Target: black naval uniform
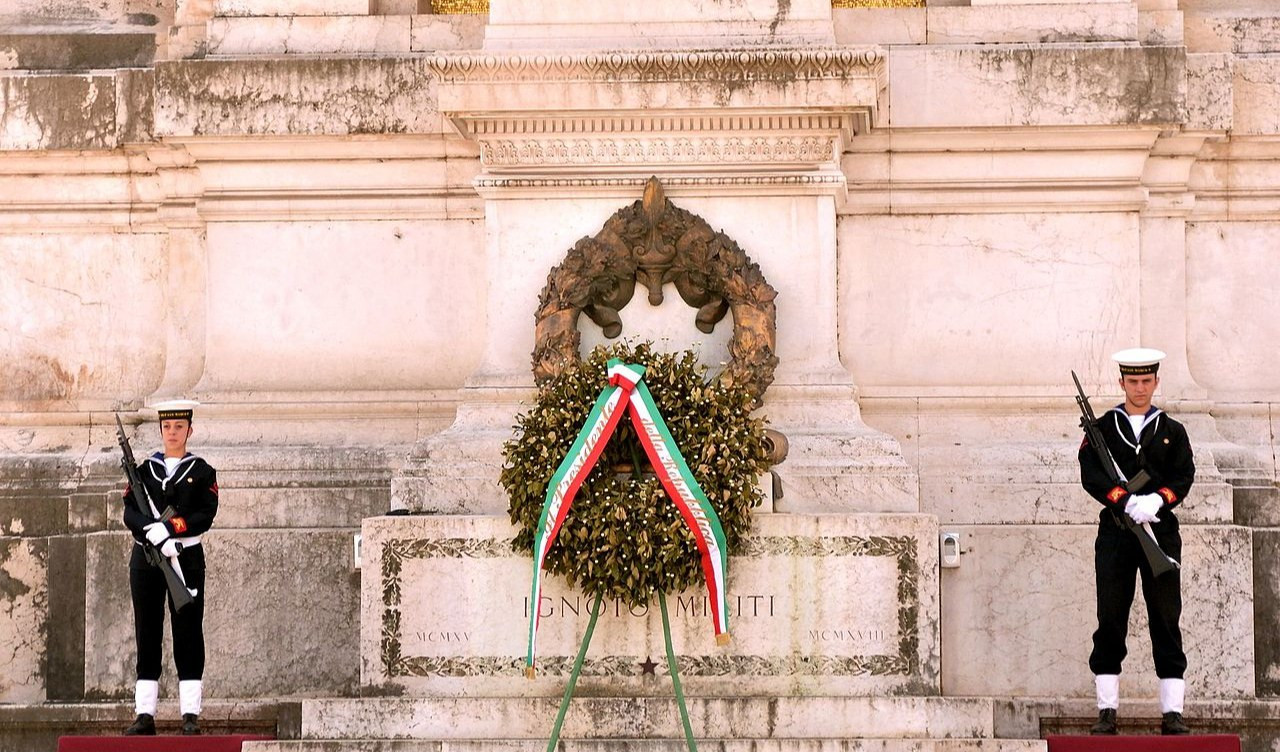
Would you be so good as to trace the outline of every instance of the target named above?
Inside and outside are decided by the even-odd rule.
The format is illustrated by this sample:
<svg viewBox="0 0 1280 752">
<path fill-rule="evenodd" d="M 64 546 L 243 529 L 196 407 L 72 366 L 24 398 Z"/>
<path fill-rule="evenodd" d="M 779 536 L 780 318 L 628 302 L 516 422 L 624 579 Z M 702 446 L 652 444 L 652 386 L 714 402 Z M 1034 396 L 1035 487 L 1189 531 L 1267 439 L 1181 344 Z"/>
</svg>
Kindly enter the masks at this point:
<svg viewBox="0 0 1280 752">
<path fill-rule="evenodd" d="M 197 590 L 195 601 L 176 613 L 168 603 L 174 647 L 174 659 L 180 681 L 202 679 L 205 657 L 203 626 L 203 608 L 205 600 L 205 553 L 197 538 L 210 529 L 218 508 L 218 490 L 215 470 L 202 459 L 188 452 L 168 476 L 163 453 L 157 452 L 138 466 L 138 474 L 154 506 L 161 514 L 166 507 L 174 507 L 174 516 L 164 523 L 169 535 L 185 545 L 177 557 L 188 588 Z M 134 545 L 130 564 L 130 584 L 134 611 L 137 652 L 137 679 L 158 680 L 162 670 L 162 633 L 168 589 L 162 571 L 147 562 L 141 545 Z M 134 508 L 129 490 L 125 490 L 124 521 L 138 543 L 146 542 L 144 527 L 156 521 L 150 509 L 140 510 Z"/>
<path fill-rule="evenodd" d="M 1180 573 L 1176 570 L 1154 578 L 1135 534 L 1120 524 L 1131 494 L 1112 483 L 1086 437 L 1079 451 L 1082 484 L 1086 491 L 1103 505 L 1095 548 L 1098 625 L 1089 662 L 1094 675 L 1119 674 L 1127 652 L 1126 635 L 1135 588 L 1135 573 L 1140 574 L 1144 599 L 1147 605 L 1156 672 L 1160 679 L 1182 679 L 1187 664 L 1178 623 L 1181 611 Z M 1172 510 L 1185 498 L 1194 481 L 1193 452 L 1184 426 L 1159 409 L 1149 408 L 1137 438 L 1122 404 L 1101 415 L 1096 423 L 1124 477 L 1131 478 L 1144 468 L 1152 479 L 1138 494 L 1156 493 L 1165 500 L 1151 527 L 1163 552 L 1181 562 L 1181 540 L 1178 521 Z"/>
</svg>

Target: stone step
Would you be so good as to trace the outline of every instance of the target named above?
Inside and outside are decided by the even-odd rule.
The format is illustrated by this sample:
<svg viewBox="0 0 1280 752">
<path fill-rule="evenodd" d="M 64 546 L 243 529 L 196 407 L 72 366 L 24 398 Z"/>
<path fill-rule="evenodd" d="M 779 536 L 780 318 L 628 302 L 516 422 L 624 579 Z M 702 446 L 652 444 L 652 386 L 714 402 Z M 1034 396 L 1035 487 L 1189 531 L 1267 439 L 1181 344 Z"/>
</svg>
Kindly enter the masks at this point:
<svg viewBox="0 0 1280 752">
<path fill-rule="evenodd" d="M 745 697 L 689 698 L 687 704 L 695 737 L 739 740 L 852 739 L 988 739 L 993 737 L 993 702 L 985 698 L 818 696 L 810 697 Z M 437 697 L 429 698 L 326 699 L 302 700 L 302 738 L 319 740 L 382 739 L 459 740 L 480 739 L 545 740 L 558 709 L 559 698 L 503 697 Z M 669 697 L 583 697 L 572 701 L 561 732 L 564 739 L 671 739 L 683 736 L 676 700 Z"/>
<path fill-rule="evenodd" d="M 968 739 L 798 739 L 776 740 L 741 739 L 695 739 L 701 752 L 1046 752 L 1046 743 L 1040 740 Z M 246 742 L 241 752 L 544 752 L 546 740 L 467 740 L 451 741 L 362 739 L 341 741 L 331 740 L 271 741 Z M 687 748 L 683 738 L 663 739 L 562 740 L 558 749 L 562 752 L 684 752 Z"/>
</svg>

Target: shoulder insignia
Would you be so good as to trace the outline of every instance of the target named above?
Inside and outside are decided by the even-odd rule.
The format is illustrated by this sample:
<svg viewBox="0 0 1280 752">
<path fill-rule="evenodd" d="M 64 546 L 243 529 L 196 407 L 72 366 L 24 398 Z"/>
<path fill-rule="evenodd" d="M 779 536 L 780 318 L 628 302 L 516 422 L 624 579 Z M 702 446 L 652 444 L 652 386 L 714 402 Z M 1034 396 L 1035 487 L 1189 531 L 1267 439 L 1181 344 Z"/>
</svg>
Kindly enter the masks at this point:
<svg viewBox="0 0 1280 752">
<path fill-rule="evenodd" d="M 214 495 L 218 495 L 219 489 L 216 481 L 211 485 L 210 489 Z"/>
</svg>

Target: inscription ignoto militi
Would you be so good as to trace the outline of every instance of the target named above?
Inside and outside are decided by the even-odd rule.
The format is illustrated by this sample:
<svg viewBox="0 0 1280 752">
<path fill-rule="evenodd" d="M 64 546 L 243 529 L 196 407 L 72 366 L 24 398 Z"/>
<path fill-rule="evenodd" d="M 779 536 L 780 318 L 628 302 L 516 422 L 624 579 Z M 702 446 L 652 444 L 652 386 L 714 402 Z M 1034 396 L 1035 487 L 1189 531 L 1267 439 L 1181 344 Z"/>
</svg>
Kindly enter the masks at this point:
<svg viewBox="0 0 1280 752">
<path fill-rule="evenodd" d="M 728 604 L 734 617 L 749 620 L 809 620 L 808 624 L 797 624 L 794 633 L 800 640 L 778 654 L 766 649 L 749 649 L 750 654 L 689 655 L 681 657 L 681 673 L 693 676 L 912 676 L 920 672 L 918 652 L 920 576 L 916 538 L 909 536 L 838 536 L 828 537 L 760 536 L 748 540 L 739 559 L 742 565 L 759 564 L 774 557 L 813 557 L 824 561 L 824 566 L 859 568 L 888 566 L 894 581 L 878 614 L 869 613 L 865 603 L 832 611 L 810 611 L 788 591 L 731 593 Z M 470 677 L 520 675 L 522 661 L 514 648 L 509 655 L 494 655 L 491 623 L 459 623 L 451 606 L 434 604 L 429 607 L 402 601 L 402 571 L 406 564 L 431 567 L 433 560 L 474 561 L 474 567 L 489 567 L 485 560 L 518 558 L 504 542 L 472 539 L 390 539 L 381 550 L 382 596 L 381 663 L 387 677 Z M 578 593 L 545 595 L 540 598 L 540 617 L 557 621 L 588 618 L 590 599 Z M 582 674 L 602 676 L 636 676 L 641 656 L 611 655 L 587 659 Z M 709 605 L 704 594 L 683 594 L 674 598 L 674 615 L 679 619 L 705 619 Z M 632 624 L 649 618 L 648 609 L 607 600 L 604 615 Z M 573 661 L 570 655 L 552 655 L 540 661 L 542 672 L 552 675 L 568 674 Z M 528 620 L 530 604 L 528 594 L 512 598 L 504 609 L 513 621 Z"/>
</svg>

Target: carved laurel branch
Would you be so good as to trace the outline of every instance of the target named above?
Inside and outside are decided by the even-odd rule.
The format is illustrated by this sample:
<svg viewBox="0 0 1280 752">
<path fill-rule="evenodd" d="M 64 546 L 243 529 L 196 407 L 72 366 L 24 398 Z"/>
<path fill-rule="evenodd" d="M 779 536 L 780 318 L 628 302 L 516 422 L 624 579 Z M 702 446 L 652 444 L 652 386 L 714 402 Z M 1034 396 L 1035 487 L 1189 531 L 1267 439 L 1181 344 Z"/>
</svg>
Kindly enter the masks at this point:
<svg viewBox="0 0 1280 752">
<path fill-rule="evenodd" d="M 581 335 L 577 328 L 578 315 L 584 313 L 612 339 L 623 331 L 619 312 L 632 299 L 637 283 L 647 288 L 649 304 L 660 305 L 663 299 L 663 284 L 673 283 L 682 300 L 698 310 L 694 324 L 706 334 L 731 310 L 735 329 L 729 345 L 730 362 L 718 378 L 747 388 L 758 407 L 777 367 L 775 289 L 768 284 L 759 268 L 729 236 L 713 231 L 705 220 L 667 201 L 656 178 L 649 179 L 643 199 L 615 213 L 595 236 L 579 239 L 561 264 L 552 269 L 541 293 L 536 317 L 535 347 L 532 356 L 535 381 L 541 386 L 558 374 L 567 363 L 579 360 Z"/>
<path fill-rule="evenodd" d="M 730 81 L 784 81 L 862 77 L 882 66 L 884 56 L 879 48 L 835 47 L 719 50 L 616 51 L 551 54 L 504 54 L 442 53 L 431 58 L 428 65 L 444 82 L 463 82 L 582 80 L 633 82 Z"/>
</svg>

